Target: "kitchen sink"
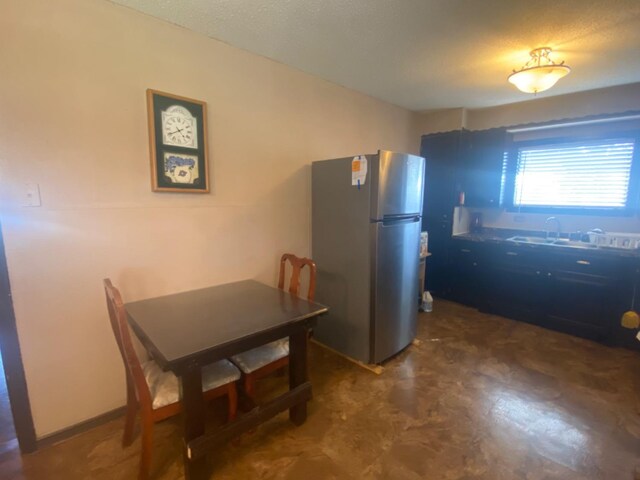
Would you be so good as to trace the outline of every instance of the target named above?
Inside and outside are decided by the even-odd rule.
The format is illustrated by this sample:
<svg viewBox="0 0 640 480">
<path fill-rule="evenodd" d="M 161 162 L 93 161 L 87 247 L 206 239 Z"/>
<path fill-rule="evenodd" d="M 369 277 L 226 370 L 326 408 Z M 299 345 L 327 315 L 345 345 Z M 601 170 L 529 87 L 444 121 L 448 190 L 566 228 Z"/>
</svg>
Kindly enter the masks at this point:
<svg viewBox="0 0 640 480">
<path fill-rule="evenodd" d="M 566 239 L 548 239 L 543 237 L 527 236 L 515 236 L 507 239 L 507 240 L 519 243 L 540 244 L 554 246 L 587 249 L 596 249 L 599 247 L 593 244 L 577 241 Z"/>
<path fill-rule="evenodd" d="M 554 239 L 547 239 L 542 237 L 526 236 L 514 236 L 506 240 L 521 243 L 544 244 L 552 244 L 554 241 Z"/>
<path fill-rule="evenodd" d="M 584 242 L 568 240 L 569 239 L 558 239 L 553 242 L 552 245 L 573 247 L 577 248 L 596 249 L 599 247 L 594 244 Z"/>
</svg>

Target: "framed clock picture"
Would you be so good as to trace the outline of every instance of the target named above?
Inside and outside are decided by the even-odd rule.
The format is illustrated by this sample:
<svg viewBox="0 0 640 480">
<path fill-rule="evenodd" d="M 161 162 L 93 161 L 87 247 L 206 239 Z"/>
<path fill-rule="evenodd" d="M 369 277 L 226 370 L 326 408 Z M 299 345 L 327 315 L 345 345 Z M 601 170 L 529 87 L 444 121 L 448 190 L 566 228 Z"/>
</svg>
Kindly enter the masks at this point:
<svg viewBox="0 0 640 480">
<path fill-rule="evenodd" d="M 149 130 L 152 182 L 152 191 L 163 192 L 209 193 L 207 158 L 206 102 L 148 89 L 147 94 L 148 122 Z"/>
</svg>

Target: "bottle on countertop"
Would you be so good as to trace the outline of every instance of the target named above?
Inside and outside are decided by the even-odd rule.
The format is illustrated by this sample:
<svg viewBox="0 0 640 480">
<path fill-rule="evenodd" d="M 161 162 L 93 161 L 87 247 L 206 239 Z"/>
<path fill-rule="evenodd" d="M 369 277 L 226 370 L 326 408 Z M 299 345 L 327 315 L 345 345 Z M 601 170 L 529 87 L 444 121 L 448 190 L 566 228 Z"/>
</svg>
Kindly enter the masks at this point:
<svg viewBox="0 0 640 480">
<path fill-rule="evenodd" d="M 473 212 L 470 217 L 470 220 L 469 229 L 471 233 L 477 233 L 481 231 L 482 229 L 482 213 L 480 212 Z"/>
</svg>

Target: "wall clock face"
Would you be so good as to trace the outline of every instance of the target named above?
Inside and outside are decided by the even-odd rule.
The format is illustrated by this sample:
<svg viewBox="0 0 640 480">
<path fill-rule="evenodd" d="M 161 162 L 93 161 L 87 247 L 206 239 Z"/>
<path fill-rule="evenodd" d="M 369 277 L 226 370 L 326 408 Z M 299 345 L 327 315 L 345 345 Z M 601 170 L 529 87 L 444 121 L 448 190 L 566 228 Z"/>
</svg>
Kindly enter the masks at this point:
<svg viewBox="0 0 640 480">
<path fill-rule="evenodd" d="M 161 112 L 162 122 L 162 144 L 170 146 L 175 146 L 198 149 L 197 134 L 197 119 L 191 115 L 187 109 L 178 105 L 174 105 Z"/>
</svg>

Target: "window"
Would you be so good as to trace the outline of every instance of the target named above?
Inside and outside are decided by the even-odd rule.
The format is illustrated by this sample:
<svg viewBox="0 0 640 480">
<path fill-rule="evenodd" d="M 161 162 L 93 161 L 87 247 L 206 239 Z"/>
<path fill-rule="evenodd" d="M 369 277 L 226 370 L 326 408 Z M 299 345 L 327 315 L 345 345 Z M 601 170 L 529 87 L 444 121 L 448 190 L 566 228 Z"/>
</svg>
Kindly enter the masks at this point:
<svg viewBox="0 0 640 480">
<path fill-rule="evenodd" d="M 513 196 L 513 206 L 519 208 L 525 207 L 579 209 L 597 209 L 620 210 L 629 208 L 629 190 L 635 143 L 633 139 L 603 139 L 595 141 L 519 147 L 517 151 Z"/>
</svg>

